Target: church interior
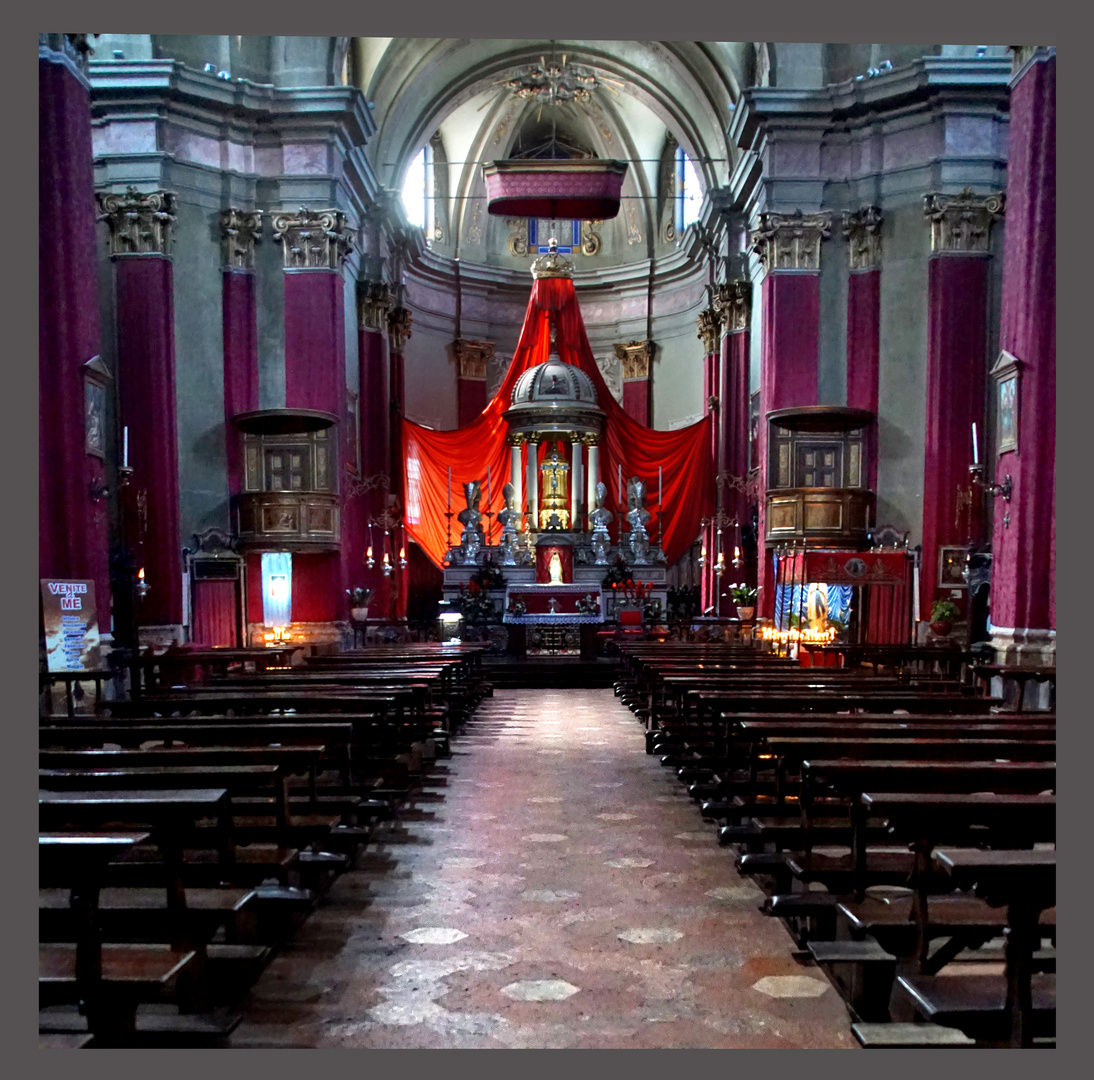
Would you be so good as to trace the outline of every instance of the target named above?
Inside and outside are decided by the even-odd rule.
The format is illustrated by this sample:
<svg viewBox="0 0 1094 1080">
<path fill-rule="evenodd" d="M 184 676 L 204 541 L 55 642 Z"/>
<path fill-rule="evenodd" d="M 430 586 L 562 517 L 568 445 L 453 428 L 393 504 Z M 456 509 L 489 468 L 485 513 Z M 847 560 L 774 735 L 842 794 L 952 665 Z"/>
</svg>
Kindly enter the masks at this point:
<svg viewBox="0 0 1094 1080">
<path fill-rule="evenodd" d="M 1055 1048 L 1055 321 L 1055 46 L 77 34 L 39 34 L 39 1048 Z"/>
</svg>

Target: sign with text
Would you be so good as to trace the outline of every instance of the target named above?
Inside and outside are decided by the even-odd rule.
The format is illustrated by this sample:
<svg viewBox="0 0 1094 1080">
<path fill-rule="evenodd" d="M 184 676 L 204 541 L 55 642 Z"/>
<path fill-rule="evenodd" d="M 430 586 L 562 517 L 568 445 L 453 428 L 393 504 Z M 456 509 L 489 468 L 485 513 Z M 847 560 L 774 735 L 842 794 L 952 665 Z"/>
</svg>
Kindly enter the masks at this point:
<svg viewBox="0 0 1094 1080">
<path fill-rule="evenodd" d="M 44 631 L 48 670 L 52 672 L 63 672 L 96 670 L 100 668 L 100 641 L 93 581 L 40 579 Z"/>
</svg>

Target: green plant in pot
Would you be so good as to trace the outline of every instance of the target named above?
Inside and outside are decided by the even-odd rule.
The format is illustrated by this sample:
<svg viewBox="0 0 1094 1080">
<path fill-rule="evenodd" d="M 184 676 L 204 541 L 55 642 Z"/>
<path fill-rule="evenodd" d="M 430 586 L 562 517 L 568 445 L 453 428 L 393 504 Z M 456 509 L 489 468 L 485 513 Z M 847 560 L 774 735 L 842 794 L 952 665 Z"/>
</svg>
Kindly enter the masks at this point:
<svg viewBox="0 0 1094 1080">
<path fill-rule="evenodd" d="M 958 618 L 960 614 L 959 608 L 953 601 L 946 599 L 938 599 L 932 604 L 930 626 L 932 631 L 936 636 L 945 637 L 950 633 L 954 620 Z"/>
<path fill-rule="evenodd" d="M 346 590 L 350 600 L 351 617 L 355 620 L 363 622 L 367 617 L 369 603 L 373 595 L 373 590 L 365 587 L 358 587 L 351 590 Z"/>
<path fill-rule="evenodd" d="M 737 608 L 738 617 L 743 621 L 751 621 L 755 614 L 755 605 L 759 590 L 744 583 L 735 584 L 729 586 L 729 594 Z"/>
</svg>

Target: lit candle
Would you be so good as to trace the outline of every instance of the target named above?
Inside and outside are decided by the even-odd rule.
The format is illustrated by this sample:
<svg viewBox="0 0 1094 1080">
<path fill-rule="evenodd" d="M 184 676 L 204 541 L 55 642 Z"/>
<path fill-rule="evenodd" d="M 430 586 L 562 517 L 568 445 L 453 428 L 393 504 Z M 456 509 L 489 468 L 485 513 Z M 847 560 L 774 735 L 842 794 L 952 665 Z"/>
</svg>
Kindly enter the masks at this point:
<svg viewBox="0 0 1094 1080">
<path fill-rule="evenodd" d="M 740 555 L 740 550 L 738 546 L 735 546 L 734 551 L 734 559 L 739 561 Z"/>
<path fill-rule="evenodd" d="M 973 461 L 973 465 L 979 465 L 978 440 L 976 424 L 974 421 L 972 425 Z"/>
<path fill-rule="evenodd" d="M 367 549 L 366 558 L 371 561 L 373 558 L 373 546 L 370 544 Z"/>
<path fill-rule="evenodd" d="M 128 469 L 128 426 L 123 427 L 123 467 Z"/>
</svg>

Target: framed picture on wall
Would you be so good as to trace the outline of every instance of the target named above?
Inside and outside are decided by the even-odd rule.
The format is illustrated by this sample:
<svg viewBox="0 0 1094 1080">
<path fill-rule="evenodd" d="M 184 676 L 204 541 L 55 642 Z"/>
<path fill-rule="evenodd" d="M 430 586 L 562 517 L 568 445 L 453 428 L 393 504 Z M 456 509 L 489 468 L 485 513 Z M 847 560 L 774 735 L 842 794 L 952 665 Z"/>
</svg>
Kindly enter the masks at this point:
<svg viewBox="0 0 1094 1080">
<path fill-rule="evenodd" d="M 967 583 L 962 575 L 965 565 L 968 548 L 964 546 L 941 546 L 939 550 L 938 587 L 950 589 L 963 589 L 967 587 Z"/>
<path fill-rule="evenodd" d="M 106 415 L 107 385 L 111 378 L 110 373 L 98 355 L 83 364 L 84 379 L 85 452 L 105 460 L 106 456 Z"/>
<path fill-rule="evenodd" d="M 359 396 L 356 392 L 346 389 L 346 429 L 344 459 L 346 467 L 355 476 L 360 476 L 360 448 L 361 442 Z"/>
<path fill-rule="evenodd" d="M 759 468 L 760 397 L 761 391 L 757 391 L 750 396 L 749 407 L 749 470 Z"/>
<path fill-rule="evenodd" d="M 1019 398 L 1020 361 L 1007 351 L 1003 349 L 991 373 L 996 383 L 997 425 L 997 455 L 1018 450 Z"/>
</svg>

